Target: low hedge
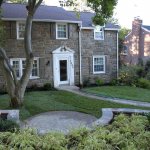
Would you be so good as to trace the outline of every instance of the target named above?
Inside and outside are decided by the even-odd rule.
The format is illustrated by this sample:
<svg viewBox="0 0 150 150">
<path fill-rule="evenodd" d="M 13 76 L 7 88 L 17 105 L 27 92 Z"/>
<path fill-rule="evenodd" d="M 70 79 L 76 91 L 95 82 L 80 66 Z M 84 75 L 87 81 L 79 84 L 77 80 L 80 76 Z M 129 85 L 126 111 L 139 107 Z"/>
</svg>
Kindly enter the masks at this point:
<svg viewBox="0 0 150 150">
<path fill-rule="evenodd" d="M 61 133 L 50 133 L 43 135 L 42 136 L 37 134 L 34 130 L 29 129 L 25 130 L 17 131 L 13 133 L 7 132 L 0 132 L 0 149 L 9 149 L 22 150 L 26 149 L 31 150 L 41 150 L 39 149 L 46 150 L 76 150 L 74 149 L 81 150 L 136 150 L 148 150 L 150 146 L 150 122 L 148 121 L 148 117 L 139 115 L 135 115 L 129 116 L 122 114 L 120 114 L 114 118 L 114 120 L 112 124 L 104 127 L 97 127 L 96 126 L 94 130 L 85 129 L 87 128 L 82 128 L 77 130 L 73 130 L 73 131 L 66 135 L 65 135 Z"/>
</svg>

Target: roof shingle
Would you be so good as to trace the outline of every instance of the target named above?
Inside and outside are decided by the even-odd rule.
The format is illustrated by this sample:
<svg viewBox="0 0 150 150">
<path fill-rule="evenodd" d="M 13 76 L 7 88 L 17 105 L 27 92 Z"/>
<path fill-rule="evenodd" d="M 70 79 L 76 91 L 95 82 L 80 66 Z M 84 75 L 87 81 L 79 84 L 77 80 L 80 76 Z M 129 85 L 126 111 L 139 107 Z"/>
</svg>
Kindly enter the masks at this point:
<svg viewBox="0 0 150 150">
<path fill-rule="evenodd" d="M 141 26 L 145 28 L 148 30 L 150 30 L 150 26 L 144 25 Z"/>
<path fill-rule="evenodd" d="M 79 18 L 81 22 L 82 20 L 82 27 L 93 27 L 92 17 L 93 18 L 94 17 L 94 13 L 88 12 L 80 12 L 80 18 Z M 117 25 L 115 25 L 111 23 L 106 23 L 105 26 L 105 28 L 109 28 L 113 29 L 111 28 L 115 29 L 119 29 L 119 26 Z M 75 16 L 76 16 L 76 13 L 72 11 L 70 11 L 71 14 Z"/>
<path fill-rule="evenodd" d="M 82 20 L 82 27 L 93 27 L 92 18 L 93 16 L 94 18 L 94 13 L 88 12 L 81 12 L 80 14 L 80 18 L 77 18 L 76 13 L 72 11 L 67 11 L 61 7 L 53 6 L 51 6 L 41 5 L 37 10 L 34 16 L 34 19 L 38 21 L 47 21 L 52 22 L 56 21 L 73 22 L 81 22 Z M 27 15 L 26 7 L 27 6 L 23 4 L 9 3 L 4 3 L 2 6 L 2 15 L 4 19 L 18 20 L 25 19 Z M 119 29 L 119 27 L 120 26 L 116 25 L 110 23 L 107 23 L 105 26 L 105 28 L 115 29 Z"/>
<path fill-rule="evenodd" d="M 78 19 L 66 11 L 61 7 L 53 6 L 49 6 L 41 5 L 37 10 L 34 16 L 34 19 L 41 20 L 60 20 L 75 21 L 79 21 Z M 4 3 L 2 6 L 2 11 L 3 9 L 2 14 L 3 18 L 8 19 L 25 19 L 27 15 L 26 6 L 27 5 L 20 4 Z"/>
</svg>

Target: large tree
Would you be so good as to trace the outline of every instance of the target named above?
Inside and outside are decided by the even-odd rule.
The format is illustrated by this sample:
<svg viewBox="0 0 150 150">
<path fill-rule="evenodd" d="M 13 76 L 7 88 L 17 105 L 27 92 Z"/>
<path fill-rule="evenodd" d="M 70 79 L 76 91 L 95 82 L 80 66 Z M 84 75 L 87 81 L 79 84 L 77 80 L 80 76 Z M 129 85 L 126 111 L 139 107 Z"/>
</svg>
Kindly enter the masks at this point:
<svg viewBox="0 0 150 150">
<path fill-rule="evenodd" d="M 27 12 L 26 24 L 25 28 L 24 43 L 24 47 L 26 58 L 26 65 L 25 70 L 20 80 L 17 79 L 15 72 L 13 68 L 10 64 L 9 59 L 6 54 L 6 51 L 0 45 L 0 65 L 4 75 L 7 86 L 7 91 L 11 99 L 10 103 L 12 107 L 18 107 L 22 105 L 25 91 L 27 85 L 29 80 L 30 75 L 32 70 L 33 60 L 32 46 L 31 41 L 31 33 L 33 16 L 40 4 L 41 4 L 42 0 L 28 0 L 26 8 Z M 3 1 L 3 0 L 0 0 L 0 9 Z"/>
<path fill-rule="evenodd" d="M 113 11 L 115 7 L 117 4 L 118 0 L 61 0 L 59 1 L 61 6 L 74 6 L 75 10 L 78 14 L 78 11 L 80 11 L 80 5 L 87 5 L 87 7 L 88 7 L 95 12 L 95 16 L 93 18 L 93 23 L 96 25 L 104 25 L 104 23 L 109 22 L 107 21 L 111 19 L 111 21 L 112 21 Z M 117 21 L 118 20 L 113 20 L 113 21 Z M 83 11 L 82 9 L 81 11 Z"/>
<path fill-rule="evenodd" d="M 24 71 L 22 76 L 21 79 L 18 80 L 16 76 L 15 72 L 9 61 L 9 58 L 7 57 L 5 49 L 4 49 L 2 43 L 0 46 L 0 66 L 3 72 L 4 76 L 7 86 L 7 91 L 10 97 L 10 103 L 12 107 L 18 107 L 22 105 L 23 103 L 24 96 L 25 90 L 29 80 L 30 75 L 32 70 L 33 60 L 34 57 L 32 51 L 31 33 L 32 27 L 32 23 L 33 17 L 40 4 L 41 4 L 43 0 L 28 0 L 27 2 L 26 11 L 27 9 L 27 14 L 25 30 L 24 41 L 24 47 L 26 58 L 26 62 L 25 71 Z M 114 7 L 116 4 L 117 0 L 88 0 L 88 5 L 95 11 L 96 15 L 93 20 L 95 24 L 102 24 L 110 17 L 111 17 Z M 3 37 L 3 31 L 4 29 L 1 23 L 0 32 L 0 37 Z M 0 0 L 0 9 L 2 4 L 5 0 Z M 14 1 L 25 2 L 25 0 L 24 0 L 16 0 Z M 1 20 L 0 20 L 1 22 L 3 21 Z M 15 0 L 10 0 L 13 1 Z"/>
</svg>

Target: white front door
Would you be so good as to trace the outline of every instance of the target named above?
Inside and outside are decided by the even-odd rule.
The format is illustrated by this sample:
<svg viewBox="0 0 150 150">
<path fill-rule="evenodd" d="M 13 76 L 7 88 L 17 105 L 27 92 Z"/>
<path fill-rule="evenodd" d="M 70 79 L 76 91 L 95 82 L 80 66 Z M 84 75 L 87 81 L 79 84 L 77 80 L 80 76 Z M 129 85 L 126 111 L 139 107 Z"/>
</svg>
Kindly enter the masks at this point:
<svg viewBox="0 0 150 150">
<path fill-rule="evenodd" d="M 65 84 L 70 85 L 74 85 L 74 54 L 73 56 L 74 52 L 73 51 L 69 49 L 65 49 L 65 52 L 61 47 L 57 49 L 58 50 L 53 51 L 53 75 L 54 83 L 54 87 L 59 87 L 57 86 Z"/>
</svg>

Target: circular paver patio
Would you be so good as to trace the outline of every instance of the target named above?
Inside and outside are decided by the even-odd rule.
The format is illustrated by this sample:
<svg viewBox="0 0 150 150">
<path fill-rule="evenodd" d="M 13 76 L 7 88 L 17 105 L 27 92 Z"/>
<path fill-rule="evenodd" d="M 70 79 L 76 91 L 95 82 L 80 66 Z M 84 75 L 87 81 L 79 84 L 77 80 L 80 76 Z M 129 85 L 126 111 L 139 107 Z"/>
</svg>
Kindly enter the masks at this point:
<svg viewBox="0 0 150 150">
<path fill-rule="evenodd" d="M 51 112 L 43 113 L 30 118 L 26 120 L 24 125 L 21 127 L 24 128 L 29 127 L 37 129 L 38 133 L 43 134 L 52 131 L 60 131 L 64 133 L 66 133 L 70 130 L 74 128 L 83 127 L 89 127 L 93 122 L 97 120 L 97 118 L 88 114 L 80 113 L 81 112 L 65 111 L 53 111 Z"/>
</svg>

